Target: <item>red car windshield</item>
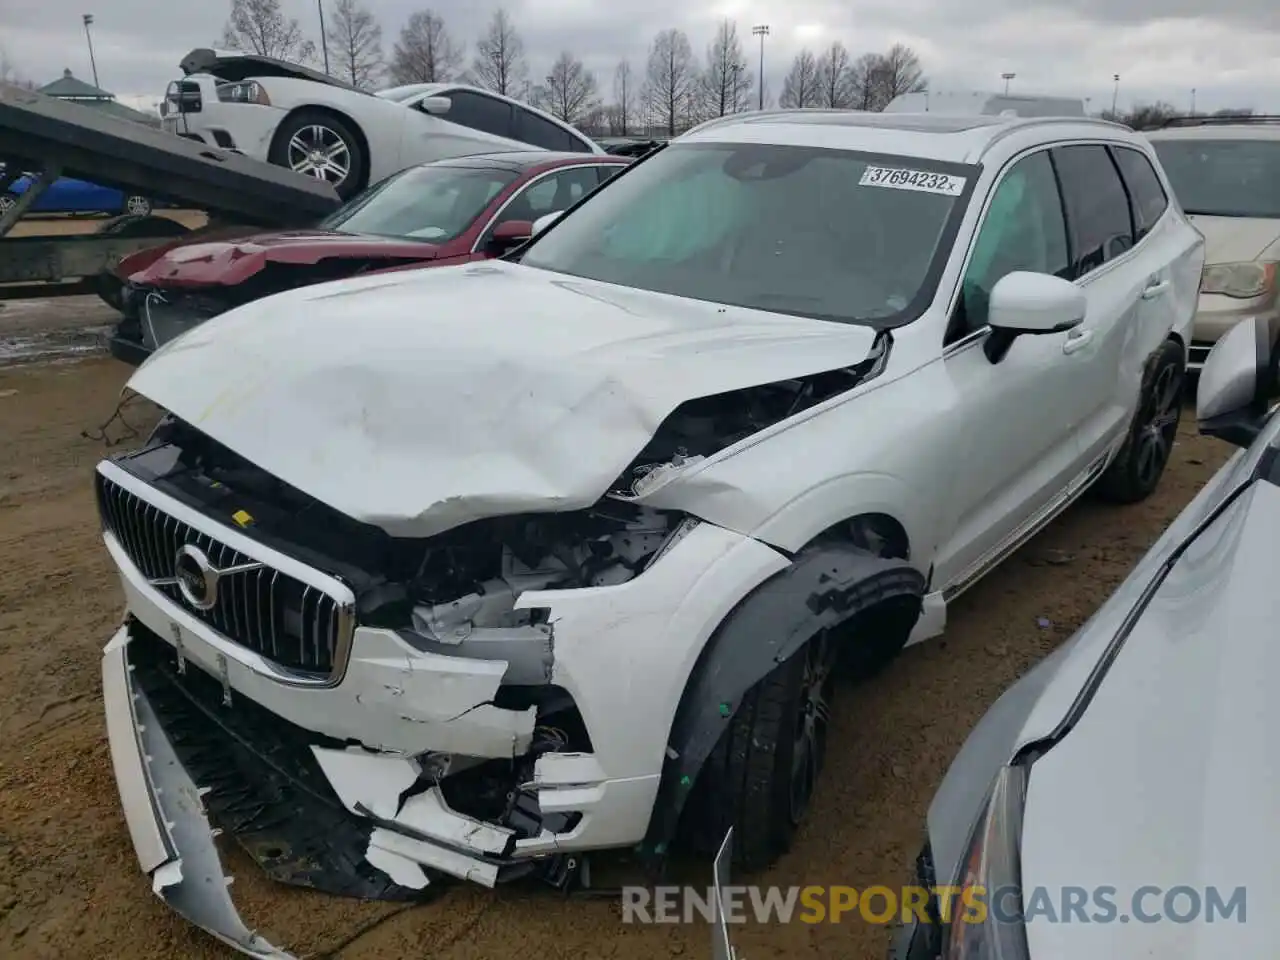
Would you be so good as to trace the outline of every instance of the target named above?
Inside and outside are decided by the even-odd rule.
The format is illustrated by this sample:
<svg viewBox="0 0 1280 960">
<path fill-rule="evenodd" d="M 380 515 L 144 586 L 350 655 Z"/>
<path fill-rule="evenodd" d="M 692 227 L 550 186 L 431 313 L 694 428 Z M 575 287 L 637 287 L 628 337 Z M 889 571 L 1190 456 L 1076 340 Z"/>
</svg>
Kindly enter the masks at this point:
<svg viewBox="0 0 1280 960">
<path fill-rule="evenodd" d="M 470 227 L 499 193 L 516 179 L 519 174 L 509 170 L 439 165 L 427 165 L 404 170 L 364 192 L 333 213 L 319 226 L 323 229 L 352 234 L 376 235 L 443 243 L 457 238 Z"/>
</svg>

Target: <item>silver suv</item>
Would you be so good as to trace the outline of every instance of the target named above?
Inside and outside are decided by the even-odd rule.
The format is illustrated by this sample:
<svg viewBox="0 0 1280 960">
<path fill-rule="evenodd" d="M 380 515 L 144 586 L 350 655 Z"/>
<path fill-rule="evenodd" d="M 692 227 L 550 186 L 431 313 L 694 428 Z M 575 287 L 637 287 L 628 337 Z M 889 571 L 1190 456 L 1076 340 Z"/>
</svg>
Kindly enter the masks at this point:
<svg viewBox="0 0 1280 960">
<path fill-rule="evenodd" d="M 1149 134 L 1181 206 L 1206 239 L 1206 258 L 1188 366 L 1198 371 L 1214 343 L 1243 317 L 1258 316 L 1269 320 L 1273 342 L 1280 329 L 1280 299 L 1277 273 L 1280 260 L 1280 116 L 1176 118 L 1165 128 Z"/>
</svg>

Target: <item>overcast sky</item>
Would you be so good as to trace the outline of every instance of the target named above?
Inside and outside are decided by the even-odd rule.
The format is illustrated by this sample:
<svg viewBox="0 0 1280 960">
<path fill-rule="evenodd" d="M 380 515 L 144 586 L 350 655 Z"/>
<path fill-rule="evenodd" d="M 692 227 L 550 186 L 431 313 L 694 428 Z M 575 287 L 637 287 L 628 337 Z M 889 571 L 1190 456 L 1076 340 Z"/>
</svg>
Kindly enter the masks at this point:
<svg viewBox="0 0 1280 960">
<path fill-rule="evenodd" d="M 531 78 L 540 79 L 559 50 L 570 50 L 596 72 L 607 97 L 616 62 L 628 57 L 640 71 L 653 33 L 672 26 L 685 30 L 699 55 L 706 48 L 719 18 L 736 20 L 754 72 L 760 51 L 749 31 L 754 23 L 768 23 L 772 31 L 765 45 L 765 74 L 774 93 L 794 53 L 803 47 L 818 48 L 839 38 L 853 54 L 884 49 L 897 40 L 915 48 L 934 91 L 1001 89 L 1000 73 L 1016 72 L 1011 90 L 1090 97 L 1092 110 L 1110 106 L 1113 74 L 1120 73 L 1119 106 L 1162 99 L 1189 109 L 1194 87 L 1199 110 L 1244 105 L 1280 115 L 1280 0 L 850 0 L 709 0 L 703 4 L 666 0 L 510 0 L 505 4 L 525 42 Z M 92 78 L 81 15 L 94 13 L 93 39 L 100 84 L 123 98 L 158 100 L 182 56 L 194 47 L 215 45 L 230 7 L 230 0 L 0 0 L 0 46 L 19 73 L 44 84 L 68 68 L 86 80 Z M 443 16 L 455 38 L 471 47 L 498 3 L 487 0 L 366 0 L 382 23 L 386 50 L 411 12 L 429 7 Z M 282 0 L 287 14 L 298 18 L 306 34 L 318 38 L 316 0 Z"/>
</svg>

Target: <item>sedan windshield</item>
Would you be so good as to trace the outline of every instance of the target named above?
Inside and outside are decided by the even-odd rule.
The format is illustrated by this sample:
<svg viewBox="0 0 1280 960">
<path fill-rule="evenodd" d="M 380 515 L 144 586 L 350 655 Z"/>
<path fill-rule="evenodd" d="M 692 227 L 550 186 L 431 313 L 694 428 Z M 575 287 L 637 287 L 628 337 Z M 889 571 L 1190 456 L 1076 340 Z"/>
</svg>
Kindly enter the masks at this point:
<svg viewBox="0 0 1280 960">
<path fill-rule="evenodd" d="M 521 262 L 530 267 L 700 300 L 830 320 L 886 327 L 911 321 L 929 304 L 977 168 L 904 157 L 886 157 L 820 148 L 750 144 L 678 144 L 666 148 L 599 190 L 529 248 Z"/>
<path fill-rule="evenodd" d="M 322 229 L 354 234 L 377 235 L 421 240 L 440 243 L 455 239 L 467 230 L 501 191 L 516 179 L 517 173 L 509 170 L 437 165 L 427 165 L 405 170 L 363 193 L 336 211 L 320 225 Z"/>
<path fill-rule="evenodd" d="M 1233 217 L 1280 218 L 1280 140 L 1261 140 L 1172 139 L 1152 141 L 1157 153 L 1184 211 L 1191 214 Z"/>
</svg>

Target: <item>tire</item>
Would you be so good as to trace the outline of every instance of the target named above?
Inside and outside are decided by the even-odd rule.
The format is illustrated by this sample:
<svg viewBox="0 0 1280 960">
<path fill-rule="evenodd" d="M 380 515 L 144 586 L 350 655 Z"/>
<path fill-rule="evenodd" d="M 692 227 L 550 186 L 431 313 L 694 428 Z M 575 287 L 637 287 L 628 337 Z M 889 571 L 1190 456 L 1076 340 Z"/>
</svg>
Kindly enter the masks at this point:
<svg viewBox="0 0 1280 960">
<path fill-rule="evenodd" d="M 11 195 L 7 194 L 0 194 L 0 215 L 5 214 L 16 205 L 16 198 Z"/>
<path fill-rule="evenodd" d="M 367 169 L 367 160 L 350 123 L 326 111 L 302 110 L 286 118 L 276 132 L 270 152 L 271 163 L 330 182 L 342 200 L 350 199 L 362 189 Z M 316 150 L 328 152 L 329 167 L 316 167 Z"/>
<path fill-rule="evenodd" d="M 822 631 L 748 691 L 700 773 L 686 818 L 686 842 L 703 853 L 713 852 L 730 827 L 734 828 L 733 862 L 749 870 L 768 866 L 789 849 L 796 830 L 811 804 L 814 788 L 824 762 L 831 697 L 834 682 L 837 646 L 829 631 Z"/>
<path fill-rule="evenodd" d="M 1102 499 L 1117 504 L 1132 504 L 1144 500 L 1154 492 L 1167 464 L 1176 435 L 1182 407 L 1182 389 L 1185 379 L 1185 354 L 1182 346 L 1174 340 L 1166 340 L 1148 363 L 1143 379 L 1138 406 L 1127 437 L 1119 453 L 1095 485 L 1095 492 Z"/>
<path fill-rule="evenodd" d="M 140 195 L 130 195 L 125 198 L 123 210 L 125 214 L 136 216 L 149 216 L 153 211 L 153 205 L 149 199 Z"/>
</svg>

